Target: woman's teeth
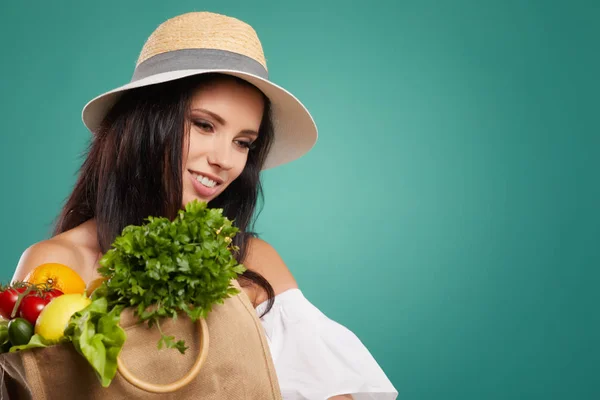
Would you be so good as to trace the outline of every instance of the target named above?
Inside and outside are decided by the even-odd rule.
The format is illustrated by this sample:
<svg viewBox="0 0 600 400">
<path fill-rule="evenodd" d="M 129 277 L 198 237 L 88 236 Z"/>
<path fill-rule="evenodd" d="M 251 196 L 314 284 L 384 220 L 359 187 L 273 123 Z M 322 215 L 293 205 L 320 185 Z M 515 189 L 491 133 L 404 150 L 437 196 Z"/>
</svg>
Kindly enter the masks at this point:
<svg viewBox="0 0 600 400">
<path fill-rule="evenodd" d="M 215 187 L 217 183 L 214 181 L 208 178 L 201 175 L 196 175 L 194 174 L 197 181 L 204 185 L 205 186 L 211 188 Z"/>
</svg>

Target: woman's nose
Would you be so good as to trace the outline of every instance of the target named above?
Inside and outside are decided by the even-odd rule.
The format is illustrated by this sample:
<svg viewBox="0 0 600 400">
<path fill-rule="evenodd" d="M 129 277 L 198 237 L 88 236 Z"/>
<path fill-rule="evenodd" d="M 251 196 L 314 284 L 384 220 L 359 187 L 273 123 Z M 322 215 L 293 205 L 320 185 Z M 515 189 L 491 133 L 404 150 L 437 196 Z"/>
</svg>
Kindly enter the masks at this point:
<svg viewBox="0 0 600 400">
<path fill-rule="evenodd" d="M 225 170 L 229 170 L 233 167 L 232 162 L 232 151 L 231 147 L 230 142 L 224 138 L 220 137 L 214 137 L 212 147 L 208 155 L 208 160 L 209 164 L 218 166 L 220 168 Z"/>
</svg>

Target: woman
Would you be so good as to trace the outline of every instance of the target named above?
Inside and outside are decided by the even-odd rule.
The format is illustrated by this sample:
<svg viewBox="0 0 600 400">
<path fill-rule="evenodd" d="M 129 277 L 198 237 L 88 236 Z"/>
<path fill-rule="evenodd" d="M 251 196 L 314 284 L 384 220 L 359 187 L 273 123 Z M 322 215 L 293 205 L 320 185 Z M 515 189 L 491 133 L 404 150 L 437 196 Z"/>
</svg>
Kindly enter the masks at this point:
<svg viewBox="0 0 600 400">
<path fill-rule="evenodd" d="M 168 20 L 155 30 L 143 47 L 131 83 L 92 99 L 83 110 L 83 120 L 94 136 L 76 184 L 58 219 L 53 238 L 32 245 L 23 253 L 13 279 L 22 280 L 30 270 L 45 262 L 58 262 L 71 266 L 88 282 L 98 277 L 98 260 L 126 224 L 139 224 L 149 215 L 173 218 L 179 209 L 194 199 L 208 202 L 209 206 L 221 208 L 240 230 L 235 240 L 240 249 L 236 256 L 248 269 L 240 283 L 262 319 L 284 399 L 367 398 L 395 399 L 397 393 L 368 351 L 350 331 L 330 320 L 304 298 L 288 268 L 272 247 L 252 234 L 252 217 L 261 192 L 260 171 L 294 160 L 308 151 L 316 141 L 317 131 L 310 113 L 293 95 L 269 81 L 261 44 L 252 27 L 236 19 L 212 13 L 189 13 Z"/>
</svg>

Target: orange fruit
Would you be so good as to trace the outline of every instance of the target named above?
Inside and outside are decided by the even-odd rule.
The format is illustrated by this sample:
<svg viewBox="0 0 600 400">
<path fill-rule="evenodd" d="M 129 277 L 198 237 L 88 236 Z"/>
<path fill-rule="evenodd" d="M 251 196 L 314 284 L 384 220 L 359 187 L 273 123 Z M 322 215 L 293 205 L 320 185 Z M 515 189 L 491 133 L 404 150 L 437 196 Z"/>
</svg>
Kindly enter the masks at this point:
<svg viewBox="0 0 600 400">
<path fill-rule="evenodd" d="M 34 284 L 43 284 L 45 283 L 52 287 L 61 291 L 65 294 L 83 294 L 86 288 L 86 285 L 83 279 L 72 269 L 65 265 L 57 263 L 46 263 L 40 265 L 33 270 L 25 277 L 24 281 Z"/>
</svg>

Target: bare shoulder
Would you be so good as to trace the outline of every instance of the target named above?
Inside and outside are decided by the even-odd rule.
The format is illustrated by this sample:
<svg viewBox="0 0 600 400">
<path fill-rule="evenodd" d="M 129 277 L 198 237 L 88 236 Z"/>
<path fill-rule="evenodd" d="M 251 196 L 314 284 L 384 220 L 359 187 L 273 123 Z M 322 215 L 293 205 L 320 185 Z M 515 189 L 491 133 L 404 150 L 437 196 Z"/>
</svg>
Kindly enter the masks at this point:
<svg viewBox="0 0 600 400">
<path fill-rule="evenodd" d="M 13 277 L 13 281 L 19 280 L 23 280 L 31 270 L 44 263 L 54 262 L 63 264 L 77 270 L 77 266 L 83 265 L 84 257 L 75 244 L 62 238 L 52 238 L 50 239 L 38 242 L 28 247 L 22 254 L 20 258 Z"/>
<path fill-rule="evenodd" d="M 246 257 L 243 262 L 244 266 L 249 269 L 262 275 L 272 286 L 276 295 L 291 289 L 298 287 L 296 280 L 277 251 L 267 242 L 258 238 L 251 238 L 248 245 L 248 249 Z M 259 304 L 267 299 L 266 293 L 261 290 L 255 290 L 248 293 L 255 305 Z"/>
</svg>

